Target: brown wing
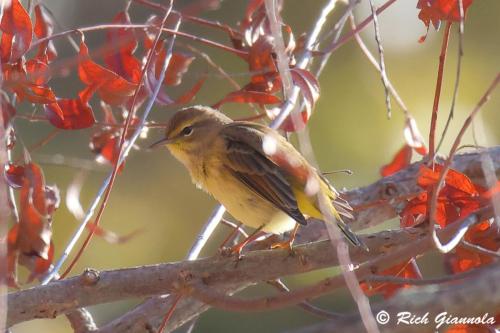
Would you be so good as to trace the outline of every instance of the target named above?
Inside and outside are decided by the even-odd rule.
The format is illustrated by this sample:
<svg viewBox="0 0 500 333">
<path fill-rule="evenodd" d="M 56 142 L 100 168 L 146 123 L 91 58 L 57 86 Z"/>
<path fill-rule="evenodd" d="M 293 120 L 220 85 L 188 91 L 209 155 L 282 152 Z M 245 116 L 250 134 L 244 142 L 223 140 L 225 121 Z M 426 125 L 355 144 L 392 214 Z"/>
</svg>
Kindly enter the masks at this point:
<svg viewBox="0 0 500 333">
<path fill-rule="evenodd" d="M 226 144 L 226 151 L 227 161 L 226 165 L 230 172 L 239 180 L 263 198 L 291 217 L 297 222 L 304 225 L 306 224 L 305 218 L 298 208 L 295 196 L 290 185 L 285 176 L 278 166 L 266 156 L 262 149 L 262 141 L 265 134 L 254 124 L 248 124 L 239 122 L 235 122 L 225 126 L 220 133 L 224 137 Z"/>
</svg>

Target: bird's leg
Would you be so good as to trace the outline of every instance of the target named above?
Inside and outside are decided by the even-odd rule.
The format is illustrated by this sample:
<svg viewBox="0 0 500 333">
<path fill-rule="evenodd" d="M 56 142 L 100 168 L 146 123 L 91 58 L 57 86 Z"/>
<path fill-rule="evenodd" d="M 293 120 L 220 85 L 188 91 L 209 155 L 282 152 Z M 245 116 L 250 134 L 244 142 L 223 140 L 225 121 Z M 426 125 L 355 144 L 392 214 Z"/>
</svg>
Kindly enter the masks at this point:
<svg viewBox="0 0 500 333">
<path fill-rule="evenodd" d="M 233 229 L 233 230 L 224 240 L 221 244 L 218 251 L 222 251 L 228 243 L 232 242 L 236 237 L 237 233 L 239 232 L 246 237 L 248 237 L 248 236 L 241 227 L 243 223 L 240 223 L 237 225 L 223 219 L 220 221 L 234 228 Z"/>
<path fill-rule="evenodd" d="M 288 240 L 283 242 L 279 242 L 271 245 L 271 249 L 275 249 L 277 248 L 284 249 L 288 249 L 291 254 L 295 254 L 292 248 L 293 243 L 295 240 L 300 224 L 296 223 L 296 224 L 293 230 L 291 231 L 290 236 Z"/>
<path fill-rule="evenodd" d="M 257 229 L 243 241 L 236 245 L 230 248 L 228 252 L 230 254 L 236 254 L 238 259 L 241 259 L 242 257 L 241 253 L 244 247 L 254 240 L 260 237 L 263 233 L 261 230 L 264 227 L 262 226 Z"/>
</svg>

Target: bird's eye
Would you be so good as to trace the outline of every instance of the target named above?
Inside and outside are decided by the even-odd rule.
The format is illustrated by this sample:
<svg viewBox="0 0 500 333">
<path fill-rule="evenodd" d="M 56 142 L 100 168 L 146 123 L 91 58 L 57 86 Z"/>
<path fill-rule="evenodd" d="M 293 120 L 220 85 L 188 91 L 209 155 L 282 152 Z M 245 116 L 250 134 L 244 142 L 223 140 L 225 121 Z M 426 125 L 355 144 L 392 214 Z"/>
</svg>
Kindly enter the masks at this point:
<svg viewBox="0 0 500 333">
<path fill-rule="evenodd" d="M 194 129 L 190 126 L 185 126 L 187 127 L 184 127 L 180 133 L 183 136 L 190 136 L 192 134 L 193 130 Z"/>
</svg>

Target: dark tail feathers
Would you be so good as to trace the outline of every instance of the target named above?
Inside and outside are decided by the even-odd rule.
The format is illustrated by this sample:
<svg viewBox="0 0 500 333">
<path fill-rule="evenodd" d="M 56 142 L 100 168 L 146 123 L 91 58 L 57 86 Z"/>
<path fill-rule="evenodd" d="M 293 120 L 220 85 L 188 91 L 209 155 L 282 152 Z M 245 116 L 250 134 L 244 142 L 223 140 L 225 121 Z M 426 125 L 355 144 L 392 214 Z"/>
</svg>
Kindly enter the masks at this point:
<svg viewBox="0 0 500 333">
<path fill-rule="evenodd" d="M 366 251 L 367 252 L 369 252 L 369 249 L 364 242 L 362 242 L 360 238 L 352 231 L 350 229 L 343 221 L 337 220 L 337 225 L 340 229 L 344 235 L 354 246 L 359 247 Z"/>
</svg>

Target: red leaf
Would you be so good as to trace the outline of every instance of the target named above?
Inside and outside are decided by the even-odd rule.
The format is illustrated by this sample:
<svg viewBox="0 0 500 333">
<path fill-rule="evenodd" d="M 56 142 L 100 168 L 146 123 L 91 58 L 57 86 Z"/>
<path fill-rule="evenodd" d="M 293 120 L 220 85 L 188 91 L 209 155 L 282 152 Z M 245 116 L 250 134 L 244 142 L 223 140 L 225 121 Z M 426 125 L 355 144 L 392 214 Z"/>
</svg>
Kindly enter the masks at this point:
<svg viewBox="0 0 500 333">
<path fill-rule="evenodd" d="M 30 59 L 25 64 L 27 76 L 28 81 L 33 83 L 39 86 L 45 85 L 50 79 L 49 72 L 49 68 L 47 64 L 37 59 Z"/>
<path fill-rule="evenodd" d="M 164 84 L 168 86 L 176 86 L 180 84 L 182 80 L 182 76 L 188 71 L 189 67 L 195 58 L 194 56 L 184 54 L 180 53 L 173 53 L 167 68 L 165 75 Z M 165 50 L 163 49 L 159 57 L 155 60 L 157 61 L 156 68 L 156 76 L 159 77 L 161 67 L 165 58 Z"/>
<path fill-rule="evenodd" d="M 454 324 L 456 325 L 451 325 L 447 327 L 444 333 L 490 333 L 494 332 L 493 330 L 485 325 L 463 324 Z M 495 319 L 495 322 L 498 323 L 498 319 Z"/>
<path fill-rule="evenodd" d="M 46 186 L 43 174 L 41 168 L 37 165 L 30 162 L 24 166 L 24 176 L 22 179 L 22 185 L 19 196 L 19 223 L 15 225 L 9 232 L 8 239 L 8 269 L 13 281 L 15 281 L 15 263 L 17 259 L 20 263 L 26 266 L 36 275 L 44 273 L 51 264 L 53 253 L 53 248 L 51 245 L 52 227 L 51 229 L 52 218 L 52 214 L 59 204 L 59 196 L 56 188 L 50 188 Z"/>
<path fill-rule="evenodd" d="M 3 15 L 0 24 L 0 29 L 3 33 L 0 46 L 1 60 L 3 63 L 12 62 L 16 62 L 20 57 L 24 55 L 31 45 L 32 37 L 32 26 L 31 19 L 19 0 L 7 0 L 2 2 L 3 4 Z M 15 39 L 15 43 L 11 42 Z"/>
<path fill-rule="evenodd" d="M 10 124 L 11 119 L 15 116 L 16 112 L 15 108 L 10 104 L 3 94 L 0 94 L 0 106 L 2 114 L 3 124 L 4 129 L 8 128 Z"/>
<path fill-rule="evenodd" d="M 153 27 L 157 27 L 161 24 L 162 20 L 158 16 L 154 15 L 151 15 L 147 20 L 145 24 L 150 28 L 148 28 L 144 29 L 143 34 L 143 45 L 145 50 L 150 50 L 153 46 L 157 33 L 157 29 Z"/>
<path fill-rule="evenodd" d="M 257 10 L 264 5 L 264 0 L 249 0 L 245 12 L 244 21 L 249 22 L 253 21 L 252 20 L 252 17 Z"/>
<path fill-rule="evenodd" d="M 298 86 L 303 94 L 307 112 L 310 114 L 317 100 L 319 99 L 320 91 L 319 83 L 315 76 L 310 73 L 309 71 L 297 68 L 290 69 L 291 74 L 294 84 Z"/>
<path fill-rule="evenodd" d="M 418 128 L 415 120 L 413 117 L 409 116 L 407 119 L 403 134 L 406 141 L 408 145 L 421 155 L 424 156 L 427 154 L 427 149 L 422 136 Z"/>
<path fill-rule="evenodd" d="M 24 166 L 20 165 L 10 164 L 6 164 L 5 166 L 4 175 L 7 182 L 10 187 L 15 188 L 21 188 L 23 183 L 25 174 L 25 170 Z"/>
<path fill-rule="evenodd" d="M 35 279 L 39 277 L 44 275 L 47 272 L 51 265 L 53 261 L 54 253 L 54 246 L 52 241 L 51 241 L 48 249 L 47 256 L 46 258 L 40 257 L 35 257 L 34 260 L 34 267 L 31 272 L 27 280 L 27 284 L 31 282 Z"/>
<path fill-rule="evenodd" d="M 248 56 L 248 63 L 250 72 L 271 73 L 277 73 L 277 68 L 274 59 L 274 49 L 272 39 L 272 37 L 268 35 L 261 35 L 258 40 L 257 40 L 251 45 Z M 263 82 L 268 80 L 263 77 L 263 74 L 253 75 L 251 80 L 253 84 L 258 84 Z"/>
<path fill-rule="evenodd" d="M 157 61 L 161 56 L 161 49 L 159 53 L 155 51 L 154 57 L 155 57 L 148 69 L 145 85 L 146 90 L 151 94 L 152 94 L 158 84 L 160 84 L 158 79 L 159 73 L 157 75 Z M 175 103 L 172 99 L 164 90 L 160 89 L 155 101 L 157 103 L 164 105 L 169 105 Z M 164 64 L 159 64 L 160 67 Z"/>
<path fill-rule="evenodd" d="M 138 83 L 141 76 L 141 63 L 133 54 L 137 47 L 137 43 L 135 35 L 132 29 L 122 28 L 118 29 L 109 29 L 106 35 L 106 39 L 110 45 L 114 45 L 115 47 L 106 52 L 104 59 L 109 68 L 122 77 L 134 83 Z M 120 12 L 113 20 L 113 24 L 130 24 L 130 19 L 128 13 L 124 12 Z"/>
<path fill-rule="evenodd" d="M 310 116 L 310 112 L 306 109 L 307 110 L 303 110 L 300 114 L 300 118 L 298 119 L 293 119 L 291 115 L 286 118 L 280 127 L 280 129 L 281 129 L 287 132 L 292 132 L 299 131 L 305 128 Z"/>
<path fill-rule="evenodd" d="M 404 284 L 396 284 L 384 282 L 362 282 L 361 287 L 367 295 L 371 296 L 377 294 L 382 294 L 385 299 L 389 298 L 393 296 L 399 289 L 404 288 L 411 287 L 410 285 Z M 383 271 L 379 275 L 400 277 L 403 278 L 421 278 L 421 275 L 415 262 L 414 259 L 410 259 L 409 261 L 401 263 Z"/>
<path fill-rule="evenodd" d="M 118 161 L 119 156 L 120 152 L 119 146 L 120 138 L 118 132 L 105 130 L 104 131 L 98 132 L 92 136 L 90 144 L 90 148 L 93 152 L 97 154 L 96 161 L 102 164 L 108 164 L 114 166 Z M 120 166 L 118 170 L 120 172 L 123 170 L 125 163 L 123 162 Z"/>
<path fill-rule="evenodd" d="M 7 237 L 7 286 L 14 288 L 19 288 L 17 283 L 16 272 L 16 267 L 18 256 L 17 243 L 19 231 L 19 224 L 15 223 L 8 232 Z"/>
<path fill-rule="evenodd" d="M 103 101 L 111 105 L 121 105 L 127 101 L 134 93 L 137 85 L 126 80 L 115 73 L 97 64 L 90 59 L 87 46 L 84 42 L 82 36 L 82 41 L 80 45 L 79 62 L 78 71 L 80 79 L 85 85 L 96 87 L 99 94 Z"/>
<path fill-rule="evenodd" d="M 427 216 L 428 198 L 427 192 L 422 192 L 421 194 L 409 201 L 400 214 L 401 218 L 400 225 L 402 227 L 412 227 L 419 223 L 423 222 Z M 455 208 L 446 197 L 439 197 L 436 209 L 436 214 L 435 219 L 438 224 L 443 227 L 450 223 L 455 221 L 459 216 Z"/>
<path fill-rule="evenodd" d="M 121 236 L 112 231 L 107 230 L 100 226 L 93 223 L 86 224 L 88 230 L 93 232 L 94 235 L 100 237 L 107 242 L 111 244 L 121 244 L 127 242 L 143 230 L 136 230 L 126 235 Z"/>
<path fill-rule="evenodd" d="M 37 38 L 40 39 L 44 38 L 53 34 L 54 28 L 54 23 L 51 16 L 48 12 L 44 5 L 38 3 L 35 7 L 35 21 L 34 32 Z M 49 61 L 54 60 L 57 56 L 57 52 L 54 45 L 51 40 L 40 44 L 38 53 L 37 57 L 42 57 L 40 56 L 46 55 Z"/>
<path fill-rule="evenodd" d="M 46 115 L 50 122 L 56 127 L 62 129 L 83 129 L 92 126 L 95 122 L 93 111 L 91 107 L 88 103 L 88 101 L 93 92 L 93 87 L 88 87 L 79 93 L 77 99 L 58 99 L 56 103 L 49 104 L 44 107 Z"/>
<path fill-rule="evenodd" d="M 186 92 L 178 98 L 175 100 L 175 104 L 185 104 L 191 102 L 203 85 L 206 79 L 206 76 L 203 76 Z"/>
<path fill-rule="evenodd" d="M 264 105 L 271 104 L 277 104 L 282 102 L 279 97 L 267 93 L 256 91 L 247 91 L 241 90 L 239 91 L 232 92 L 227 95 L 220 101 L 214 105 L 214 108 L 219 108 L 222 104 L 229 103 L 249 103 L 266 104 Z"/>
<path fill-rule="evenodd" d="M 15 64 L 3 64 L 4 87 L 12 91 L 16 94 L 20 101 L 27 100 L 33 103 L 46 104 L 55 102 L 56 96 L 49 87 L 36 83 L 38 82 L 42 82 L 47 80 L 45 75 L 46 67 L 43 63 L 36 61 L 28 61 L 28 67 L 32 72 L 28 79 L 25 69 L 21 60 Z M 42 69 L 41 73 L 37 74 L 33 74 L 36 68 Z M 36 82 L 30 81 L 35 80 Z"/>
<path fill-rule="evenodd" d="M 437 30 L 439 26 L 441 21 L 451 21 L 458 22 L 460 21 L 459 0 L 419 0 L 416 7 L 420 9 L 418 17 L 425 24 L 428 29 L 431 22 Z M 471 5 L 473 0 L 462 0 L 463 10 L 465 15 L 469 6 Z"/>
<path fill-rule="evenodd" d="M 453 253 L 447 255 L 446 260 L 452 272 L 455 273 L 464 272 L 480 266 L 487 265 L 493 262 L 493 257 L 489 255 L 477 252 L 461 246 L 458 246 Z M 464 240 L 470 243 L 491 251 L 496 252 L 500 249 L 500 230 L 495 225 L 491 225 L 487 220 L 471 228 L 464 236 Z"/>
<path fill-rule="evenodd" d="M 468 177 L 464 174 L 458 171 L 451 169 L 449 169 L 445 178 L 445 183 L 446 185 L 463 192 L 472 196 L 478 196 L 479 192 L 477 191 L 476 187 Z M 420 165 L 419 175 L 417 180 L 417 184 L 421 187 L 425 189 L 436 184 L 439 178 L 442 168 L 442 166 L 438 164 L 435 164 L 435 170 L 433 170 L 424 165 Z"/>
<path fill-rule="evenodd" d="M 489 192 L 484 189 L 472 183 L 468 177 L 457 171 L 450 169 L 445 179 L 444 185 L 438 194 L 435 219 L 438 224 L 443 227 L 454 222 L 460 218 L 468 215 L 472 212 L 480 208 L 485 201 L 483 194 Z M 442 170 L 442 166 L 435 163 L 435 171 L 424 165 L 420 166 L 419 175 L 417 179 L 417 184 L 426 191 L 411 199 L 400 214 L 402 227 L 413 226 L 419 218 L 424 217 L 418 221 L 423 222 L 428 216 L 429 194 L 437 183 L 439 177 Z"/>
<path fill-rule="evenodd" d="M 412 149 L 409 145 L 404 145 L 396 154 L 393 159 L 389 164 L 383 166 L 380 170 L 380 174 L 384 177 L 391 175 L 403 169 L 409 165 L 411 161 L 412 153 Z"/>
<path fill-rule="evenodd" d="M 486 191 L 482 192 L 480 195 L 482 199 L 487 200 L 491 200 L 493 196 L 498 195 L 500 192 L 500 181 L 497 181 L 496 185 Z"/>
<path fill-rule="evenodd" d="M 119 156 L 119 140 L 118 136 L 109 136 L 104 140 L 104 144 L 100 149 L 96 149 L 97 145 L 93 145 L 93 151 L 99 154 L 97 161 L 101 163 L 105 161 L 109 162 L 112 165 L 116 164 L 118 160 Z"/>
<path fill-rule="evenodd" d="M 21 97 L 18 95 L 21 100 L 25 99 L 33 103 L 46 104 L 52 103 L 56 100 L 56 96 L 50 88 L 45 86 L 40 86 L 33 84 L 27 84 L 25 87 L 24 92 Z"/>
</svg>

